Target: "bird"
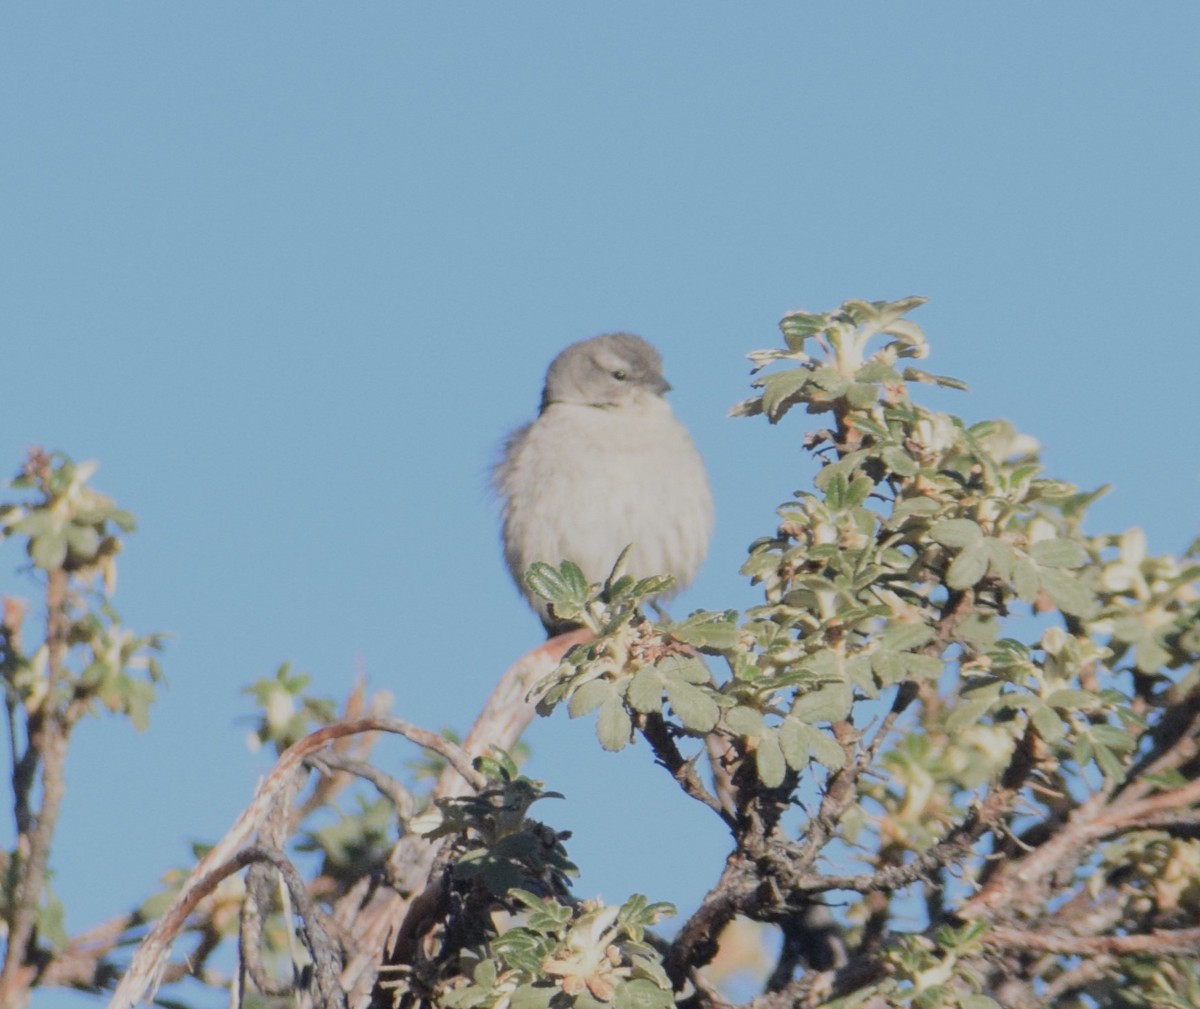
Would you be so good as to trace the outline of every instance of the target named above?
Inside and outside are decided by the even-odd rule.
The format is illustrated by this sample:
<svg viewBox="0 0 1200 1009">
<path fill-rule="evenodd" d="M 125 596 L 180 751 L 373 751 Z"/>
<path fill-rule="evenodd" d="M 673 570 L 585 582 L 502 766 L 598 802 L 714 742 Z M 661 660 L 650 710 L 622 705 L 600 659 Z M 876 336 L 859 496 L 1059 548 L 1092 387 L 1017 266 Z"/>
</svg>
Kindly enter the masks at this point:
<svg viewBox="0 0 1200 1009">
<path fill-rule="evenodd" d="M 706 555 L 714 524 L 713 500 L 704 462 L 686 428 L 674 415 L 664 395 L 673 388 L 664 377 L 661 354 L 651 343 L 628 332 L 613 332 L 572 343 L 555 357 L 547 370 L 537 418 L 508 435 L 493 473 L 493 486 L 501 502 L 503 555 L 513 579 L 551 637 L 580 625 L 559 619 L 525 582 L 525 572 L 537 561 L 558 567 L 564 559 L 576 563 L 590 584 L 606 580 L 625 547 L 630 547 L 625 571 L 635 579 L 670 574 L 675 582 L 659 599 L 666 599 L 692 582 Z"/>
</svg>

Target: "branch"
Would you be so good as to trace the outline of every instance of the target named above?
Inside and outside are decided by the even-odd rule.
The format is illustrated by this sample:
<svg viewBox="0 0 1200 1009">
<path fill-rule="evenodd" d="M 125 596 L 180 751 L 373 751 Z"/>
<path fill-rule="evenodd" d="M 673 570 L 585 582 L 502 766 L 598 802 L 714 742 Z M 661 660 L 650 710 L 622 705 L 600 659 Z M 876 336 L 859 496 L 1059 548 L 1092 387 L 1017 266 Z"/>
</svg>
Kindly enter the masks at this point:
<svg viewBox="0 0 1200 1009">
<path fill-rule="evenodd" d="M 14 854 L 18 875 L 3 971 L 0 975 L 0 1005 L 18 1005 L 18 993 L 27 987 L 35 969 L 26 963 L 28 948 L 32 938 L 49 860 L 50 851 L 65 791 L 64 767 L 67 753 L 67 735 L 57 705 L 59 683 L 63 676 L 67 645 L 69 575 L 60 567 L 49 570 L 46 593 L 48 669 L 45 693 L 37 710 L 29 719 L 27 751 L 21 763 L 29 766 L 14 770 L 14 785 L 18 784 L 19 775 L 27 770 L 30 778 L 40 756 L 42 768 L 41 806 L 33 818 L 32 830 L 20 823 L 17 852 L 25 851 L 26 855 Z M 19 811 L 24 800 L 19 792 L 17 799 Z"/>
<path fill-rule="evenodd" d="M 681 927 L 664 959 L 664 968 L 676 988 L 680 987 L 689 976 L 690 972 L 701 968 L 711 961 L 717 950 L 719 934 L 736 915 L 746 909 L 753 900 L 755 890 L 760 884 L 753 866 L 742 851 L 735 851 L 728 856 L 722 875 L 716 885 L 705 895 L 699 907 Z"/>
<path fill-rule="evenodd" d="M 469 752 L 437 734 L 392 717 L 380 716 L 359 720 L 365 723 L 374 723 L 372 728 L 399 734 L 427 749 L 433 750 L 445 759 L 453 771 L 474 791 L 480 791 L 486 788 L 488 784 L 486 777 L 474 769 Z"/>
<path fill-rule="evenodd" d="M 285 750 L 268 776 L 259 786 L 251 803 L 223 838 L 202 858 L 184 883 L 171 908 L 156 924 L 139 946 L 130 966 L 109 1003 L 110 1009 L 130 1009 L 147 994 L 157 989 L 174 939 L 199 897 L 211 891 L 210 880 L 221 868 L 230 864 L 245 841 L 266 823 L 278 793 L 287 787 L 291 775 L 307 757 L 336 739 L 364 732 L 377 731 L 396 732 L 445 756 L 454 771 L 469 774 L 468 783 L 473 786 L 484 780 L 471 766 L 460 749 L 441 737 L 396 718 L 370 717 L 330 725 L 310 734 Z M 205 885 L 210 888 L 195 896 Z"/>
<path fill-rule="evenodd" d="M 332 753 L 325 753 L 307 758 L 305 764 L 327 774 L 342 773 L 357 777 L 370 783 L 381 795 L 392 803 L 401 819 L 405 820 L 413 814 L 414 798 L 407 788 L 394 778 L 368 762 Z"/>
<path fill-rule="evenodd" d="M 1147 933 L 1111 936 L 1080 936 L 1067 933 L 1042 930 L 1036 932 L 997 926 L 989 931 L 985 940 L 990 945 L 1004 949 L 1045 952 L 1063 955 L 1098 956 L 1117 956 L 1145 953 L 1156 955 L 1180 955 L 1193 956 L 1200 941 L 1200 927 L 1177 929 L 1157 929 Z"/>
<path fill-rule="evenodd" d="M 315 1004 L 322 1009 L 344 1009 L 346 1000 L 339 983 L 340 957 L 324 926 L 324 912 L 316 905 L 303 879 L 292 864 L 281 851 L 263 846 L 246 848 L 235 859 L 243 865 L 257 862 L 267 862 L 281 874 L 297 911 L 297 927 L 313 961 L 313 983 L 317 1000 Z"/>
<path fill-rule="evenodd" d="M 736 831 L 737 821 L 705 787 L 696 771 L 694 761 L 683 758 L 661 714 L 648 714 L 641 721 L 641 731 L 659 762 L 668 770 L 686 794 L 714 811 L 732 831 Z"/>
<path fill-rule="evenodd" d="M 809 894 L 839 889 L 864 893 L 875 891 L 895 891 L 919 880 L 928 880 L 936 870 L 972 855 L 976 841 L 995 827 L 1012 806 L 1016 793 L 1008 790 L 995 789 L 982 804 L 972 807 L 962 822 L 958 824 L 941 840 L 906 864 L 886 867 L 875 872 L 850 876 L 800 875 L 787 881 L 790 888 L 796 894 Z"/>
</svg>

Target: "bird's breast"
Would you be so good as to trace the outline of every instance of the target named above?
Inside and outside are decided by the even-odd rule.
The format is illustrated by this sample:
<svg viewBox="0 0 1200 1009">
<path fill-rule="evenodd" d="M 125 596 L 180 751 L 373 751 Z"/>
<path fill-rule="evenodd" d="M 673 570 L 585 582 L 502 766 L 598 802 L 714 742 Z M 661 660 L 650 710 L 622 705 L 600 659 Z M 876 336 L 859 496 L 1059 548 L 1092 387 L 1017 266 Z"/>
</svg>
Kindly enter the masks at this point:
<svg viewBox="0 0 1200 1009">
<path fill-rule="evenodd" d="M 641 406 L 606 409 L 568 404 L 552 404 L 528 429 L 506 475 L 506 519 L 528 556 L 511 559 L 527 565 L 538 559 L 556 564 L 566 557 L 578 562 L 591 582 L 606 578 L 621 550 L 632 543 L 629 568 L 632 575 L 673 574 L 682 585 L 694 576 L 704 556 L 712 526 L 712 502 L 704 466 L 690 437 L 662 399 Z"/>
</svg>

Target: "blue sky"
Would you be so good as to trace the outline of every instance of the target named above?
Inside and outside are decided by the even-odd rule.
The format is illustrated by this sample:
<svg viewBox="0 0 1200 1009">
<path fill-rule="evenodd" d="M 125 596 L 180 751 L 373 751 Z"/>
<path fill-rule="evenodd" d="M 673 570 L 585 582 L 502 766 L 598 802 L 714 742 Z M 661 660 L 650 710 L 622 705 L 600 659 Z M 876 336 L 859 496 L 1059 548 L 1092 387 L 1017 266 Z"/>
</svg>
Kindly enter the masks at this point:
<svg viewBox="0 0 1200 1009">
<path fill-rule="evenodd" d="M 291 658 L 326 693 L 344 695 L 360 666 L 407 720 L 462 728 L 506 666 L 541 637 L 502 567 L 486 475 L 503 432 L 533 416 L 546 363 L 567 342 L 624 327 L 662 349 L 675 405 L 709 462 L 719 518 L 708 565 L 674 610 L 752 605 L 759 597 L 736 573 L 749 541 L 774 529 L 773 507 L 811 480 L 800 415 L 778 428 L 725 415 L 746 392 L 746 352 L 776 343 L 776 320 L 789 309 L 828 310 L 847 298 L 931 297 L 917 316 L 933 345 L 929 369 L 967 379 L 973 392 L 929 400 L 975 420 L 1003 414 L 1042 440 L 1053 475 L 1115 490 L 1093 510 L 1092 531 L 1142 525 L 1155 551 L 1181 550 L 1200 530 L 1197 392 L 1200 204 L 1200 12 L 1193 3 L 826 4 L 356 5 L 8 3 L 0 15 L 0 470 L 14 472 L 31 442 L 102 463 L 95 483 L 139 516 L 115 602 L 130 626 L 173 634 L 163 661 L 171 683 L 142 736 L 104 718 L 78 732 L 54 868 L 75 932 L 140 901 L 195 840 L 217 839 L 248 800 L 268 761 L 245 748 L 251 705 L 239 690 Z M 693 905 L 718 872 L 725 837 L 635 748 L 616 757 L 600 752 L 589 724 L 560 717 L 534 726 L 532 772 L 569 797 L 543 814 L 574 833 L 581 892 L 619 900 L 634 891 Z M 0 559 L 0 591 L 27 594 L 11 545 Z M 683 825 L 694 859 L 657 842 Z M 79 1006 L 88 1000 L 43 992 L 35 1006 Z M 618 828 L 633 809 L 642 832 Z"/>
</svg>

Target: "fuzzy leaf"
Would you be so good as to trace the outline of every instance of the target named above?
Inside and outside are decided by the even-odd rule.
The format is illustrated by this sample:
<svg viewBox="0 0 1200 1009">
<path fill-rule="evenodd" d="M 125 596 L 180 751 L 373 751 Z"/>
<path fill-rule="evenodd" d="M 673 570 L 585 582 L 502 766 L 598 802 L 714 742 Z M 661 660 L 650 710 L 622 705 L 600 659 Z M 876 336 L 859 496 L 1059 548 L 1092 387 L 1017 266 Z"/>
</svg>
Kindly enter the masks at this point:
<svg viewBox="0 0 1200 1009">
<path fill-rule="evenodd" d="M 888 626 L 882 637 L 882 644 L 890 650 L 901 651 L 907 651 L 921 647 L 930 641 L 935 633 L 932 627 L 922 623 L 908 622 L 895 622 Z"/>
<path fill-rule="evenodd" d="M 1041 570 L 1041 580 L 1042 588 L 1061 611 L 1072 616 L 1089 616 L 1095 609 L 1095 598 L 1078 579 L 1063 570 L 1050 568 Z"/>
<path fill-rule="evenodd" d="M 830 722 L 842 719 L 850 712 L 853 702 L 853 692 L 848 684 L 837 683 L 824 686 L 816 690 L 800 695 L 792 706 L 791 716 L 805 723 Z"/>
<path fill-rule="evenodd" d="M 601 706 L 596 726 L 597 736 L 603 748 L 611 752 L 620 751 L 629 743 L 632 731 L 632 722 L 620 698 L 614 694 Z"/>
<path fill-rule="evenodd" d="M 655 712 L 661 710 L 664 679 L 654 666 L 644 666 L 633 677 L 627 690 L 626 697 L 629 704 L 636 710 L 643 713 Z"/>
<path fill-rule="evenodd" d="M 1014 564 L 1012 578 L 1014 588 L 1019 599 L 1025 602 L 1031 603 L 1036 599 L 1040 586 L 1040 579 L 1037 567 L 1030 559 L 1018 557 Z"/>
<path fill-rule="evenodd" d="M 703 689 L 681 680 L 669 679 L 666 683 L 666 693 L 673 711 L 687 729 L 694 732 L 703 733 L 710 731 L 716 726 L 719 716 L 720 710 L 715 700 Z"/>
<path fill-rule="evenodd" d="M 740 634 L 736 611 L 728 611 L 724 613 L 704 612 L 695 614 L 685 620 L 667 625 L 666 630 L 674 638 L 699 649 L 718 651 L 734 648 L 737 644 Z"/>
<path fill-rule="evenodd" d="M 667 681 L 676 680 L 692 684 L 701 684 L 709 682 L 711 678 L 707 668 L 701 660 L 691 655 L 669 654 L 657 662 L 656 668 L 660 675 Z"/>
<path fill-rule="evenodd" d="M 1086 559 L 1086 555 L 1081 545 L 1074 541 L 1066 539 L 1053 539 L 1034 543 L 1030 550 L 1031 557 L 1042 567 L 1061 568 L 1076 568 L 1083 564 Z"/>
<path fill-rule="evenodd" d="M 1065 731 L 1065 727 L 1062 721 L 1054 711 L 1043 703 L 1039 702 L 1031 706 L 1030 717 L 1039 736 L 1047 743 L 1053 743 L 1061 739 Z"/>
<path fill-rule="evenodd" d="M 787 770 L 787 765 L 776 732 L 769 731 L 759 739 L 755 754 L 756 768 L 760 781 L 769 788 L 775 788 L 782 784 Z"/>
<path fill-rule="evenodd" d="M 514 990 L 509 997 L 508 1004 L 510 1009 L 548 1009 L 554 997 L 559 991 L 558 986 L 553 984 L 545 985 L 523 984 Z"/>
<path fill-rule="evenodd" d="M 618 986 L 613 1001 L 614 1009 L 670 1009 L 675 1004 L 669 987 L 665 990 L 647 978 L 634 978 Z"/>
<path fill-rule="evenodd" d="M 807 732 L 812 728 L 789 716 L 780 725 L 778 731 L 778 738 L 782 751 L 789 766 L 796 770 L 803 770 L 807 765 L 810 751 Z"/>
<path fill-rule="evenodd" d="M 812 374 L 810 370 L 802 367 L 775 373 L 767 377 L 763 383 L 762 408 L 773 423 L 785 414 L 792 403 L 809 382 Z"/>
<path fill-rule="evenodd" d="M 62 530 L 43 533 L 31 540 L 29 544 L 29 554 L 35 565 L 40 568 L 47 571 L 55 569 L 61 566 L 66 557 L 68 545 L 66 535 Z"/>
<path fill-rule="evenodd" d="M 525 574 L 526 585 L 538 596 L 552 603 L 579 607 L 587 601 L 589 587 L 579 567 L 570 561 L 563 561 L 559 569 L 542 562 L 535 562 Z"/>
<path fill-rule="evenodd" d="M 612 682 L 601 679 L 596 679 L 585 683 L 572 693 L 568 707 L 570 717 L 575 718 L 589 713 L 597 708 L 608 699 L 614 695 L 615 688 Z"/>
<path fill-rule="evenodd" d="M 946 585 L 953 589 L 960 590 L 972 587 L 978 583 L 986 574 L 988 566 L 988 555 L 983 540 L 978 540 L 962 550 L 947 569 L 946 576 Z"/>
<path fill-rule="evenodd" d="M 913 457 L 903 450 L 894 446 L 889 446 L 881 452 L 882 461 L 891 473 L 901 477 L 908 477 L 915 476 L 920 470 L 919 464 Z"/>
<path fill-rule="evenodd" d="M 760 736 L 765 731 L 765 722 L 763 714 L 759 710 L 746 706 L 740 706 L 729 709 L 725 714 L 725 722 L 730 731 L 742 737 L 752 738 Z"/>
<path fill-rule="evenodd" d="M 956 733 L 979 723 L 992 707 L 994 699 L 990 697 L 967 700 L 960 702 L 946 718 L 946 730 L 952 733 Z"/>
<path fill-rule="evenodd" d="M 1085 690 L 1064 688 L 1055 691 L 1044 699 L 1046 704 L 1053 708 L 1072 710 L 1079 709 L 1083 710 L 1095 708 L 1098 700 L 1096 694 Z"/>
<path fill-rule="evenodd" d="M 842 770 L 846 763 L 846 753 L 838 742 L 821 730 L 810 728 L 810 735 L 808 741 L 810 751 L 812 756 L 816 761 L 832 771 Z"/>
<path fill-rule="evenodd" d="M 930 537 L 936 542 L 944 546 L 956 548 L 964 548 L 983 539 L 983 531 L 977 523 L 968 519 L 947 519 L 935 523 L 929 530 Z"/>
</svg>

